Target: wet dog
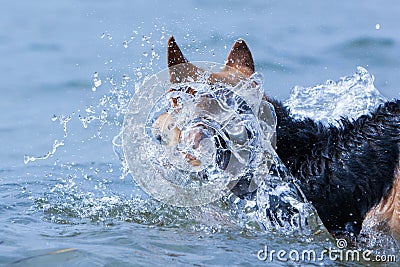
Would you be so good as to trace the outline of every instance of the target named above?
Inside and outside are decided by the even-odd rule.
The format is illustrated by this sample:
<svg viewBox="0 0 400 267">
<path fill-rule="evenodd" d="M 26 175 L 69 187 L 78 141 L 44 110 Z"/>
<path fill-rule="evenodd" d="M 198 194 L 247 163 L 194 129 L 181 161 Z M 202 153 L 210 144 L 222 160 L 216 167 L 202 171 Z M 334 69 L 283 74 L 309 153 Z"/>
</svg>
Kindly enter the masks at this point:
<svg viewBox="0 0 400 267">
<path fill-rule="evenodd" d="M 315 206 L 321 219 L 328 230 L 333 234 L 359 235 L 363 223 L 372 223 L 389 232 L 398 240 L 400 235 L 400 100 L 390 101 L 380 106 L 371 113 L 352 120 L 343 118 L 340 122 L 340 126 L 327 126 L 307 118 L 300 120 L 292 117 L 289 110 L 279 101 L 265 95 L 264 99 L 272 104 L 277 115 L 276 146 L 276 152 L 292 174 L 300 182 L 300 186 L 309 201 Z M 217 81 L 235 85 L 239 80 L 248 78 L 255 73 L 254 63 L 251 52 L 243 40 L 238 40 L 233 46 L 226 60 L 226 70 L 212 74 L 207 82 L 211 84 Z M 198 70 L 195 66 L 179 70 L 179 64 L 188 63 L 172 36 L 168 42 L 168 67 L 178 67 L 170 72 L 170 78 L 172 83 L 184 82 L 187 77 L 194 77 Z M 166 114 L 160 116 L 154 124 L 156 128 L 169 127 L 167 141 L 175 143 L 180 133 L 178 129 L 169 126 L 173 125 L 170 117 Z M 188 161 L 193 165 L 198 164 L 198 160 L 187 154 Z"/>
</svg>

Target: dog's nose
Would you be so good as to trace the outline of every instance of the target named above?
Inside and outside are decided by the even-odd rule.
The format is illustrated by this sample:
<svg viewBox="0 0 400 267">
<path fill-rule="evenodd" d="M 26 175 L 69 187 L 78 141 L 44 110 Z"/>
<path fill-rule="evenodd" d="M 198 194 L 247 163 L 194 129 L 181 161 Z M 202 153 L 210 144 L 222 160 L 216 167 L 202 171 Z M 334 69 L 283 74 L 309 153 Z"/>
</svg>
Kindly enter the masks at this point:
<svg viewBox="0 0 400 267">
<path fill-rule="evenodd" d="M 214 133 L 209 130 L 205 125 L 199 124 L 191 127 L 191 129 L 183 132 L 180 141 L 180 146 L 183 148 L 181 149 L 187 153 L 185 157 L 191 165 L 195 167 L 199 166 L 203 166 L 212 165 L 215 157 L 216 149 L 214 142 Z"/>
<path fill-rule="evenodd" d="M 162 142 L 162 138 L 160 134 L 157 134 L 154 136 L 157 141 L 161 143 Z"/>
<path fill-rule="evenodd" d="M 156 120 L 153 124 L 153 136 L 160 142 L 166 145 L 171 146 L 175 146 L 178 142 L 180 134 L 180 130 L 176 126 L 173 118 L 171 114 L 167 113 L 162 113 Z"/>
</svg>

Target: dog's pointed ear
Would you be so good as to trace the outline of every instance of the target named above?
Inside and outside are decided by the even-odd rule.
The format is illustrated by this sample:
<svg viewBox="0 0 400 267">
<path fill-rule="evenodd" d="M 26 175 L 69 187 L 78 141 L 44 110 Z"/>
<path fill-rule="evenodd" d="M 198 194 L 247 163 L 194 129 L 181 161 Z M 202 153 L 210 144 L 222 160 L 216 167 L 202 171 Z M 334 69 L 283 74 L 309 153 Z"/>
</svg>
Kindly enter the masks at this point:
<svg viewBox="0 0 400 267">
<path fill-rule="evenodd" d="M 168 63 L 168 67 L 171 67 L 177 65 L 177 64 L 188 63 L 188 61 L 184 56 L 182 52 L 176 42 L 173 36 L 171 36 L 168 41 L 167 58 Z"/>
<path fill-rule="evenodd" d="M 236 69 L 248 76 L 251 76 L 255 71 L 254 62 L 250 50 L 244 40 L 240 39 L 234 43 L 234 44 L 227 58 L 226 63 L 225 65 Z"/>
<path fill-rule="evenodd" d="M 184 56 L 182 52 L 178 46 L 173 36 L 171 36 L 168 41 L 167 57 L 170 79 L 170 83 L 179 83 L 189 81 L 194 81 L 198 79 L 199 75 L 205 72 L 203 69 L 197 67 L 189 62 Z"/>
</svg>

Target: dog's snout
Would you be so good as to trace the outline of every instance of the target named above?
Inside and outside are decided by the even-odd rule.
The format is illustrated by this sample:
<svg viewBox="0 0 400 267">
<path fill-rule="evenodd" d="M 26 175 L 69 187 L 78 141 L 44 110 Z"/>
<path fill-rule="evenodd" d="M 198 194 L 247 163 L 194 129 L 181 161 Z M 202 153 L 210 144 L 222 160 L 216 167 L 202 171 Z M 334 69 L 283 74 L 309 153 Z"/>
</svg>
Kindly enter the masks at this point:
<svg viewBox="0 0 400 267">
<path fill-rule="evenodd" d="M 177 145 L 178 143 L 181 132 L 178 127 L 176 127 L 174 120 L 171 114 L 167 113 L 163 113 L 156 119 L 152 126 L 154 126 L 152 128 L 153 136 L 160 142 L 166 145 L 173 146 Z"/>
</svg>

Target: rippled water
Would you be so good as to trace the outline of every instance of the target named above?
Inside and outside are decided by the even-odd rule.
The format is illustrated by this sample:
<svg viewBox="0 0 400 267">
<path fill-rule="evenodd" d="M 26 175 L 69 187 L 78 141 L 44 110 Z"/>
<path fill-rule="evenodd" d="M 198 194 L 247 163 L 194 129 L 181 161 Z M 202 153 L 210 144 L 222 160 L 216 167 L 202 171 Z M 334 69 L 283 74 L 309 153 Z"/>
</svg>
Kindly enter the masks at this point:
<svg viewBox="0 0 400 267">
<path fill-rule="evenodd" d="M 205 207 L 191 209 L 170 207 L 147 197 L 127 174 L 119 159 L 118 140 L 112 140 L 121 131 L 124 109 L 135 92 L 135 87 L 147 76 L 165 68 L 166 39 L 173 33 L 188 59 L 223 62 L 234 40 L 240 37 L 245 39 L 253 53 L 257 70 L 263 74 L 266 94 L 288 100 L 292 89 L 305 100 L 317 88 L 324 87 L 328 93 L 321 96 L 325 102 L 313 101 L 297 103 L 298 110 L 318 115 L 324 109 L 313 109 L 313 105 L 324 103 L 341 114 L 332 96 L 340 86 L 340 77 L 351 78 L 359 65 L 375 77 L 373 85 L 380 92 L 366 97 L 372 105 L 381 99 L 399 97 L 400 72 L 398 22 L 399 3 L 395 1 L 364 1 L 362 5 L 347 1 L 327 3 L 280 1 L 256 1 L 244 4 L 240 1 L 219 1 L 213 4 L 203 1 L 153 2 L 113 1 L 32 1 L 3 3 L 0 21 L 1 86 L 0 143 L 0 264 L 7 266 L 118 266 L 145 265 L 253 265 L 268 264 L 257 259 L 257 253 L 267 245 L 271 249 L 314 249 L 318 251 L 336 244 L 323 234 L 310 236 L 288 236 L 262 230 L 257 223 L 243 217 L 223 201 Z M 325 259 L 324 264 L 334 266 L 340 263 Z M 371 106 L 361 106 L 353 115 Z M 399 255 L 398 250 L 389 248 L 388 252 Z M 358 97 L 364 87 L 358 87 Z M 274 261 L 277 266 L 285 262 Z M 345 90 L 340 96 L 348 96 Z"/>
</svg>

